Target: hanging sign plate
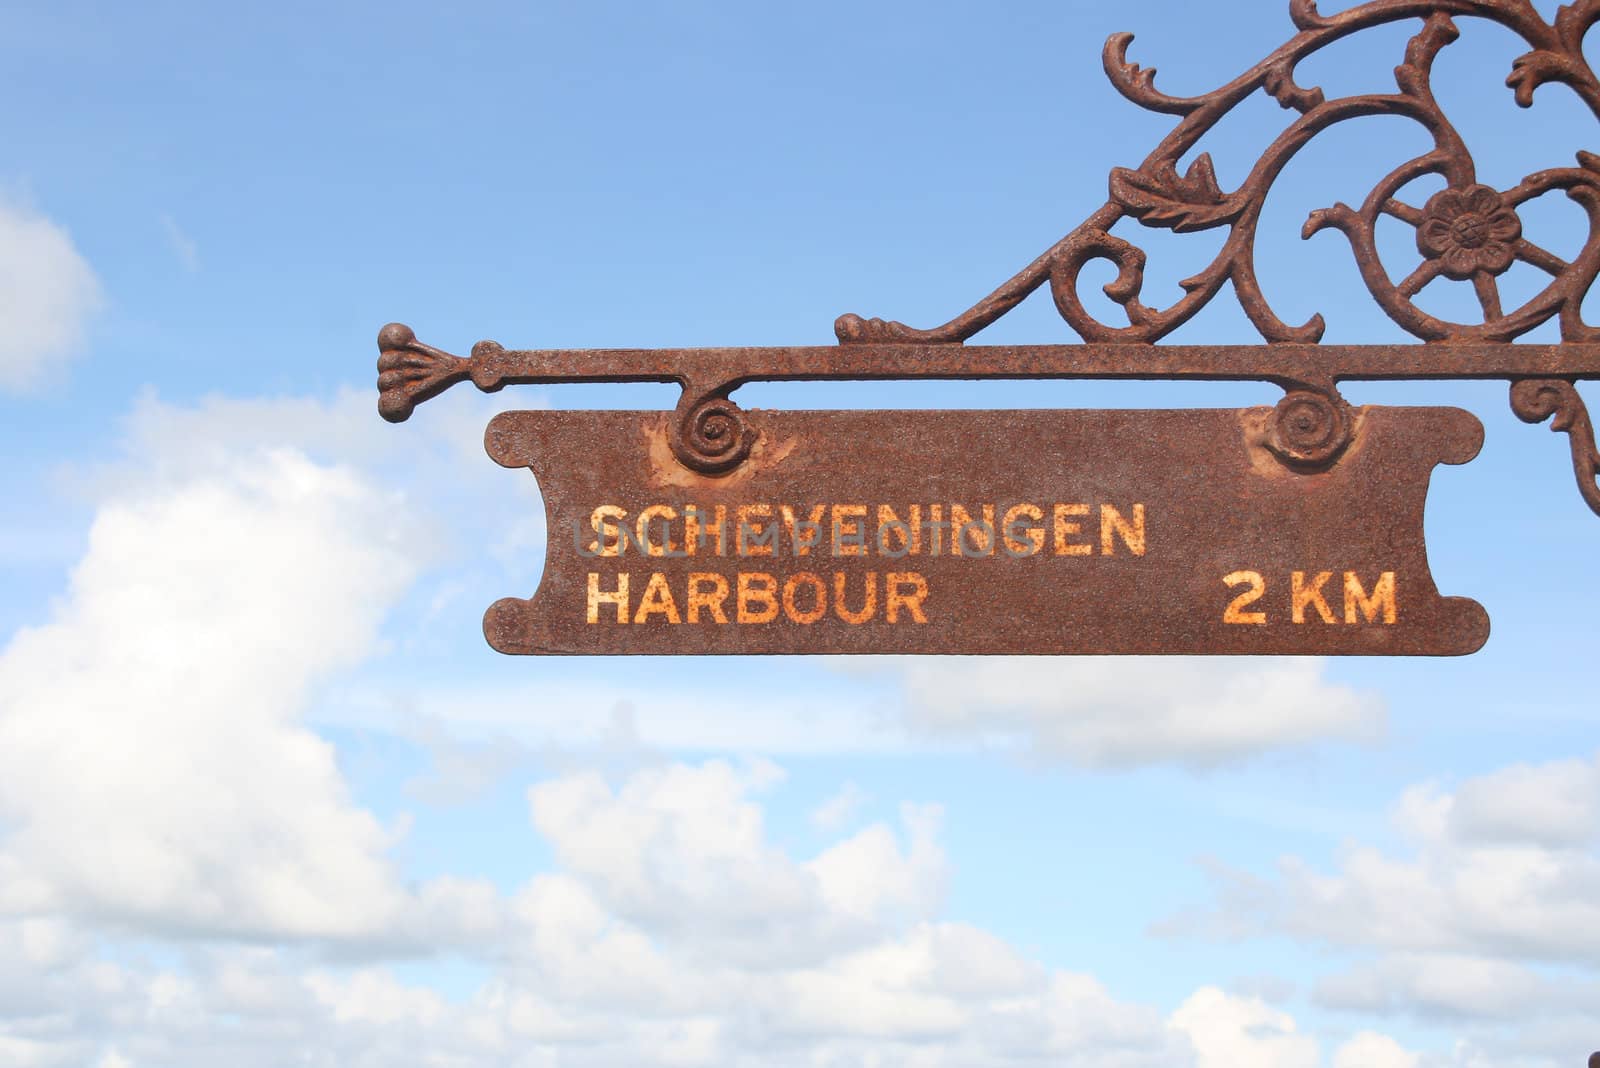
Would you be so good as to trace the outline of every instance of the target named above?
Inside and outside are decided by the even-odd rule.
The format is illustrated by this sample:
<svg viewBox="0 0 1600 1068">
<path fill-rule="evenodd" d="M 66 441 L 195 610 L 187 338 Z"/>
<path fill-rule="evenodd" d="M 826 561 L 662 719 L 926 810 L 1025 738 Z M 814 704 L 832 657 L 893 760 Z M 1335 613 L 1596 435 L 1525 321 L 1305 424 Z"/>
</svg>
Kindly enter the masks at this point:
<svg viewBox="0 0 1600 1068">
<path fill-rule="evenodd" d="M 503 466 L 531 468 L 544 494 L 548 531 L 544 574 L 532 599 L 502 598 L 485 614 L 485 635 L 497 651 L 526 654 L 933 653 L 946 654 L 1468 654 L 1488 636 L 1488 615 L 1474 600 L 1440 596 L 1429 573 L 1423 539 L 1424 505 L 1432 467 L 1473 459 L 1483 439 L 1477 418 L 1453 408 L 1318 408 L 1312 397 L 1301 409 L 950 411 L 749 411 L 723 432 L 746 436 L 749 456 L 733 471 L 715 476 L 694 472 L 674 458 L 672 414 L 628 411 L 513 411 L 496 416 L 485 434 L 488 453 Z M 1315 455 L 1323 441 L 1341 450 L 1336 458 Z"/>
</svg>

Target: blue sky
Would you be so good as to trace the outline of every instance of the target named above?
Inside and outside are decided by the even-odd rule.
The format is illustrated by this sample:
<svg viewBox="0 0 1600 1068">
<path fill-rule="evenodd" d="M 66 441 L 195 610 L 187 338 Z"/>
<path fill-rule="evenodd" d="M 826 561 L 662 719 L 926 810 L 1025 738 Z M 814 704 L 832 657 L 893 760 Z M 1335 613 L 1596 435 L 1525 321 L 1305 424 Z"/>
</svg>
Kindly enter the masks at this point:
<svg viewBox="0 0 1600 1068">
<path fill-rule="evenodd" d="M 1574 1065 L 1600 1044 L 1600 741 L 1592 678 L 1600 524 L 1575 493 L 1565 439 L 1514 418 L 1502 383 L 1350 384 L 1353 402 L 1462 405 L 1487 427 L 1479 459 L 1435 472 L 1426 524 L 1437 585 L 1485 604 L 1494 630 L 1480 654 L 1445 660 L 524 659 L 492 653 L 478 630 L 487 604 L 536 587 L 545 543 L 537 486 L 482 454 L 482 425 L 519 407 L 672 407 L 674 391 L 651 385 L 452 390 L 396 428 L 376 416 L 373 336 L 394 319 L 441 348 L 827 344 L 843 311 L 932 325 L 962 310 L 1100 206 L 1112 166 L 1136 166 L 1172 123 L 1120 99 L 1100 71 L 1101 42 L 1123 29 L 1168 92 L 1202 92 L 1233 78 L 1294 32 L 1281 3 L 737 5 L 608 3 L 577 5 L 4 5 L 0 276 L 4 525 L 0 529 L 0 1063 L 24 1065 L 999 1065 L 1396 1068 Z M 1290 323 L 1322 311 L 1331 343 L 1406 341 L 1368 297 L 1337 234 L 1298 239 L 1307 210 L 1351 200 L 1425 143 L 1405 122 L 1377 118 L 1330 131 L 1306 148 L 1268 199 L 1258 252 L 1266 294 Z M 1521 112 L 1502 82 L 1520 48 L 1505 30 L 1465 17 L 1434 84 L 1492 186 L 1594 149 L 1593 118 L 1559 85 Z M 985 383 L 751 384 L 736 399 L 769 407 L 1230 407 L 1274 402 L 1266 384 Z M 1298 81 L 1338 93 L 1387 90 L 1415 20 L 1356 37 L 1302 65 Z M 1203 143 L 1229 189 L 1288 119 L 1258 94 Z M 1150 299 L 1172 300 L 1221 239 L 1141 230 Z M 1529 235 L 1570 256 L 1586 233 L 1577 207 L 1549 196 L 1522 212 Z M 1042 295 L 981 335 L 989 343 L 1072 340 Z M 1226 292 L 1171 341 L 1249 343 L 1257 337 Z M 1438 314 L 1465 313 L 1464 286 L 1436 282 L 1422 302 Z M 1408 233 L 1391 231 L 1384 255 L 1417 258 Z"/>
</svg>

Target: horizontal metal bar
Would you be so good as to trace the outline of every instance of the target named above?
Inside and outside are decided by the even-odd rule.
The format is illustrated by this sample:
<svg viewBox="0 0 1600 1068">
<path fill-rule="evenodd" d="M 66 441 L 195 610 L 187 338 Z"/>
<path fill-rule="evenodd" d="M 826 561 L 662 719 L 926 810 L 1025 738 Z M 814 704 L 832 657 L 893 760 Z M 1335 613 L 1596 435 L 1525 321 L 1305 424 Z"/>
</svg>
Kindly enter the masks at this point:
<svg viewBox="0 0 1600 1068">
<path fill-rule="evenodd" d="M 1600 344 L 1573 342 L 1547 345 L 1461 342 L 1362 346 L 1281 344 L 1237 346 L 1110 344 L 975 346 L 948 344 L 857 344 L 830 346 L 651 349 L 505 350 L 482 344 L 475 350 L 471 377 L 483 389 L 525 383 L 661 381 L 727 385 L 756 381 L 914 379 L 1194 379 L 1329 383 L 1347 380 L 1515 379 L 1523 377 L 1600 378 Z"/>
<path fill-rule="evenodd" d="M 466 379 L 488 392 L 513 384 L 665 382 L 683 386 L 685 410 L 742 384 L 761 381 L 979 379 L 1254 380 L 1329 392 L 1345 380 L 1541 379 L 1548 380 L 1600 378 L 1600 343 L 1572 342 L 1544 345 L 1467 341 L 1367 346 L 1316 345 L 1294 343 L 1216 346 L 1097 343 L 1066 345 L 973 346 L 951 343 L 854 343 L 831 346 L 713 348 L 508 350 L 491 341 L 479 342 L 466 359 L 424 344 L 402 324 L 389 324 L 379 333 L 380 412 L 391 421 L 405 420 L 417 404 Z"/>
</svg>

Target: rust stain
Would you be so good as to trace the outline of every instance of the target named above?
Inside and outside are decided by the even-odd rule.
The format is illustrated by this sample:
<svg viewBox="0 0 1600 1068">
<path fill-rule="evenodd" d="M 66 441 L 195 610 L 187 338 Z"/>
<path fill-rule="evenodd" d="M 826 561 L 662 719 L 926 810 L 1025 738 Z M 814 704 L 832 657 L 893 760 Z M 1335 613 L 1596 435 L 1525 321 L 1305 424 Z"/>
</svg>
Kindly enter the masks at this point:
<svg viewBox="0 0 1600 1068">
<path fill-rule="evenodd" d="M 1243 444 L 1249 454 L 1252 470 L 1260 477 L 1275 479 L 1303 477 L 1327 470 L 1336 462 L 1343 462 L 1364 448 L 1368 406 L 1348 407 L 1344 414 L 1343 444 L 1338 446 L 1338 453 L 1327 463 L 1295 464 L 1287 461 L 1280 441 L 1282 408 L 1258 406 L 1239 410 L 1238 420 Z"/>
<path fill-rule="evenodd" d="M 799 443 L 796 437 L 770 443 L 759 439 L 753 444 L 747 457 L 737 468 L 721 476 L 705 475 L 684 465 L 672 450 L 672 429 L 670 417 L 663 415 L 659 420 L 646 422 L 640 430 L 650 465 L 652 484 L 662 487 L 701 488 L 737 486 L 754 478 L 757 473 L 780 464 L 793 453 Z"/>
</svg>

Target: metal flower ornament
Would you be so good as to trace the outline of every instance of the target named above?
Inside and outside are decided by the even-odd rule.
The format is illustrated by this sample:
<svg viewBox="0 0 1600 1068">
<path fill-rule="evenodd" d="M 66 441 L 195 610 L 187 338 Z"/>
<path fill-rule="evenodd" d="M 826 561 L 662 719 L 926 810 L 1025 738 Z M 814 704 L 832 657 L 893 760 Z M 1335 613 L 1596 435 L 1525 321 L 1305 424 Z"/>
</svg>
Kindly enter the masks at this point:
<svg viewBox="0 0 1600 1068">
<path fill-rule="evenodd" d="M 545 488 L 551 535 L 544 580 L 535 598 L 498 601 L 484 620 L 490 643 L 508 652 L 1017 652 L 1464 653 L 1487 639 L 1487 615 L 1470 600 L 1439 596 L 1427 572 L 1420 522 L 1430 467 L 1471 460 L 1482 438 L 1477 419 L 1452 409 L 1351 407 L 1338 390 L 1343 380 L 1506 379 L 1514 413 L 1567 434 L 1580 495 L 1600 515 L 1600 451 L 1576 381 L 1600 377 L 1600 329 L 1583 322 L 1582 303 L 1600 270 L 1600 157 L 1581 151 L 1572 165 L 1536 171 L 1504 190 L 1481 183 L 1472 154 L 1432 91 L 1433 62 L 1469 18 L 1496 23 L 1527 42 L 1505 80 L 1522 107 L 1545 85 L 1572 92 L 1600 119 L 1600 84 L 1582 52 L 1600 0 L 1577 0 L 1546 21 L 1528 0 L 1376 0 L 1324 17 L 1311 0 L 1291 0 L 1292 37 L 1244 73 L 1201 96 L 1169 96 L 1128 55 L 1132 34 L 1112 35 L 1101 57 L 1112 84 L 1133 103 L 1177 120 L 1139 166 L 1110 169 L 1107 200 L 1019 272 L 948 322 L 924 328 L 849 313 L 835 320 L 836 345 L 725 349 L 511 350 L 484 340 L 465 359 L 421 343 L 407 326 L 391 323 L 379 332 L 379 413 L 399 423 L 421 402 L 464 379 L 489 392 L 514 383 L 666 381 L 683 387 L 675 413 L 505 413 L 489 425 L 487 449 L 501 464 L 532 469 Z M 1368 293 L 1415 344 L 1323 345 L 1324 316 L 1293 324 L 1274 312 L 1257 278 L 1255 239 L 1267 196 L 1287 164 L 1325 129 L 1370 115 L 1406 118 L 1428 133 L 1427 149 L 1393 168 L 1360 197 L 1311 212 L 1301 235 L 1341 234 Z M 898 378 L 1214 379 L 1271 381 L 1286 391 L 1275 408 L 1122 414 L 1091 412 L 778 413 L 741 410 L 730 394 L 751 380 Z M 1387 92 L 1335 97 L 1296 80 L 1299 63 L 1342 38 L 1391 23 L 1416 23 Z M 1178 234 L 1223 230 L 1223 245 L 1168 306 L 1144 302 L 1145 250 L 1111 229 L 1124 220 Z M 1184 160 L 1228 113 L 1259 93 L 1292 114 L 1237 188 L 1223 188 L 1209 154 Z M 1079 343 L 997 347 L 966 342 L 1044 286 Z M 1229 346 L 1158 344 L 1216 297 L 1229 286 L 1261 341 Z M 1589 230 L 1570 260 L 1528 239 L 1518 210 L 1548 194 L 1562 194 L 1584 210 Z M 1380 261 L 1374 233 L 1386 217 L 1414 228 L 1420 264 L 1398 279 Z M 1469 285 L 1482 315 L 1467 322 L 1440 318 L 1415 303 L 1428 285 Z M 1117 274 L 1103 289 L 1121 313 L 1107 322 L 1088 311 L 1078 289 L 1085 266 L 1106 260 Z M 1517 307 L 1506 306 L 1499 279 L 1517 262 L 1543 272 L 1548 281 Z M 1535 345 L 1517 339 L 1553 320 L 1561 342 Z M 1012 572 L 948 560 L 1016 557 Z M 1446 184 L 1420 204 L 1409 188 L 1423 177 Z M 1073 589 L 1068 606 L 1034 589 Z"/>
<path fill-rule="evenodd" d="M 1448 189 L 1435 194 L 1425 205 L 1417 232 L 1417 248 L 1431 262 L 1419 270 L 1423 279 L 1442 273 L 1448 278 L 1462 280 L 1484 276 L 1490 279 L 1505 272 L 1518 257 L 1522 226 L 1514 208 L 1496 191 L 1486 186 L 1475 185 L 1463 190 Z M 1543 251 L 1529 245 L 1523 255 L 1531 261 Z"/>
</svg>

